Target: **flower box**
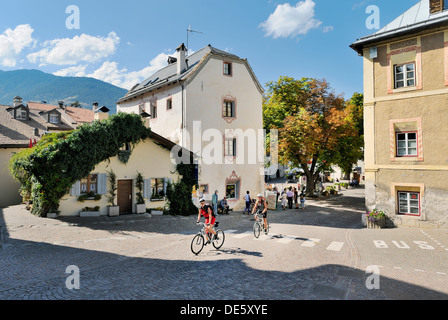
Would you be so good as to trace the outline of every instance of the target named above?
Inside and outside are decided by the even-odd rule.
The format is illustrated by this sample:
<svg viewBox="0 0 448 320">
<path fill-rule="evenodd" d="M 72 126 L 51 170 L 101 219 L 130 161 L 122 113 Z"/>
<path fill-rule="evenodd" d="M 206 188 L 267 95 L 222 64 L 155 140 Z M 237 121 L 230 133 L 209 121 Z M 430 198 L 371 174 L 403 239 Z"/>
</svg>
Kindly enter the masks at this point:
<svg viewBox="0 0 448 320">
<path fill-rule="evenodd" d="M 108 209 L 108 216 L 110 217 L 114 217 L 119 216 L 119 206 L 109 206 Z"/>
<path fill-rule="evenodd" d="M 365 219 L 366 225 L 368 229 L 382 229 L 386 227 L 386 216 L 385 212 L 375 209 L 373 211 L 369 212 L 365 215 Z"/>
<path fill-rule="evenodd" d="M 370 221 L 367 217 L 367 228 L 370 229 L 384 229 L 386 226 L 386 218 L 384 217 L 382 218 L 381 218 L 376 221 Z"/>
<path fill-rule="evenodd" d="M 151 215 L 163 215 L 163 211 L 155 210 L 151 210 Z"/>
<path fill-rule="evenodd" d="M 136 212 L 137 214 L 141 214 L 146 212 L 146 204 L 142 203 L 144 204 L 136 204 Z"/>
<path fill-rule="evenodd" d="M 100 217 L 100 212 L 98 211 L 81 211 L 80 213 L 80 217 L 82 218 L 87 217 Z"/>
</svg>

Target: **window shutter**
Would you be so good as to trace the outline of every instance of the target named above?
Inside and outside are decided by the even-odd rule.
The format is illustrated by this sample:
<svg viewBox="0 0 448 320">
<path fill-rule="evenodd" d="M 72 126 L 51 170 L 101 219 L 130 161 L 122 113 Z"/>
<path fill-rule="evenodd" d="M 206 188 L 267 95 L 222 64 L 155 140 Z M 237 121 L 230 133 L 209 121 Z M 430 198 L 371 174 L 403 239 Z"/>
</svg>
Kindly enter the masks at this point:
<svg viewBox="0 0 448 320">
<path fill-rule="evenodd" d="M 103 195 L 107 193 L 107 175 L 105 174 L 98 174 L 98 194 Z"/>
<path fill-rule="evenodd" d="M 430 13 L 434 13 L 441 12 L 443 9 L 444 0 L 430 0 Z"/>
<path fill-rule="evenodd" d="M 80 196 L 81 194 L 81 188 L 80 181 L 78 181 L 72 186 L 71 191 L 71 196 Z"/>
<path fill-rule="evenodd" d="M 145 179 L 144 182 L 144 188 L 143 192 L 144 198 L 145 198 L 149 200 L 151 199 L 151 178 L 149 179 Z"/>
</svg>

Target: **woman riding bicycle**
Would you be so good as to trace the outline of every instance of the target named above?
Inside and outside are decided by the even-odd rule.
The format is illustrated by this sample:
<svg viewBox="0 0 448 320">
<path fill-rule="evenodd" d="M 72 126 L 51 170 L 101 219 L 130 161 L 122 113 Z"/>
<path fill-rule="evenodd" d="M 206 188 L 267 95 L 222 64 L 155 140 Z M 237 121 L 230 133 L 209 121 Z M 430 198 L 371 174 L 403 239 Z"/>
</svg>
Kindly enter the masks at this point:
<svg viewBox="0 0 448 320">
<path fill-rule="evenodd" d="M 208 234 L 211 233 L 215 235 L 216 237 L 216 233 L 213 227 L 216 221 L 216 219 L 212 206 L 205 203 L 205 199 L 200 199 L 200 205 L 198 217 L 197 222 L 198 223 L 200 222 L 201 216 L 204 216 L 205 220 L 206 236 L 207 237 L 206 242 L 209 243 L 210 239 L 208 238 Z"/>
<path fill-rule="evenodd" d="M 267 212 L 268 208 L 267 203 L 265 199 L 262 194 L 259 194 L 258 193 L 256 202 L 254 206 L 253 211 L 252 213 L 255 214 L 255 220 L 257 220 L 257 215 L 255 212 L 255 211 L 260 212 L 260 210 L 263 215 L 263 217 L 265 229 L 264 231 L 266 232 L 266 226 L 268 226 L 267 221 Z"/>
</svg>

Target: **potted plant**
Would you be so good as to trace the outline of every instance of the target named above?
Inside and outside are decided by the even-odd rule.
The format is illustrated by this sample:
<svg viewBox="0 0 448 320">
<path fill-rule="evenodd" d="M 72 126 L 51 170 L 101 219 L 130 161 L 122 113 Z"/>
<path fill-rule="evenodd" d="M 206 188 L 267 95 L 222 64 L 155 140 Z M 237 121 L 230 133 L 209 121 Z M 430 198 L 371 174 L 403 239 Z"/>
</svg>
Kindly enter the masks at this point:
<svg viewBox="0 0 448 320">
<path fill-rule="evenodd" d="M 111 217 L 115 216 L 119 216 L 119 206 L 116 206 L 115 203 L 117 187 L 117 184 L 116 175 L 112 169 L 110 170 L 112 171 L 108 172 L 108 176 L 110 187 L 109 192 L 107 196 L 108 202 L 109 200 L 108 212 L 108 216 Z"/>
<path fill-rule="evenodd" d="M 367 228 L 372 229 L 380 229 L 385 228 L 386 224 L 386 216 L 385 212 L 375 209 L 373 211 L 369 212 L 365 215 L 366 220 Z"/>
<path fill-rule="evenodd" d="M 136 188 L 137 188 L 136 199 L 137 203 L 136 204 L 136 213 L 138 214 L 145 213 L 146 211 L 146 204 L 143 195 L 144 179 L 141 173 L 137 171 Z"/>
</svg>

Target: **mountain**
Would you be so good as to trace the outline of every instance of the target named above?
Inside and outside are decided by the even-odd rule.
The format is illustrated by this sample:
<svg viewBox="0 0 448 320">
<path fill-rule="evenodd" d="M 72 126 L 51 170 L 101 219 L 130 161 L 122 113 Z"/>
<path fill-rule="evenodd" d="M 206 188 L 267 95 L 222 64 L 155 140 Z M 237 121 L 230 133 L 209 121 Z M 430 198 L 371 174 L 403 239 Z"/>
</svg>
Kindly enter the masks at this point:
<svg viewBox="0 0 448 320">
<path fill-rule="evenodd" d="M 127 93 L 127 90 L 96 79 L 84 77 L 61 77 L 35 70 L 27 70 L 5 71 L 0 71 L 0 104 L 8 105 L 12 104 L 13 97 L 18 96 L 22 97 L 24 102 L 31 101 L 37 102 L 46 101 L 48 104 L 57 105 L 61 99 L 67 106 L 78 100 L 82 108 L 92 108 L 93 102 L 98 102 L 100 106 L 106 106 L 111 110 L 110 114 L 116 113 L 116 102 Z"/>
</svg>

